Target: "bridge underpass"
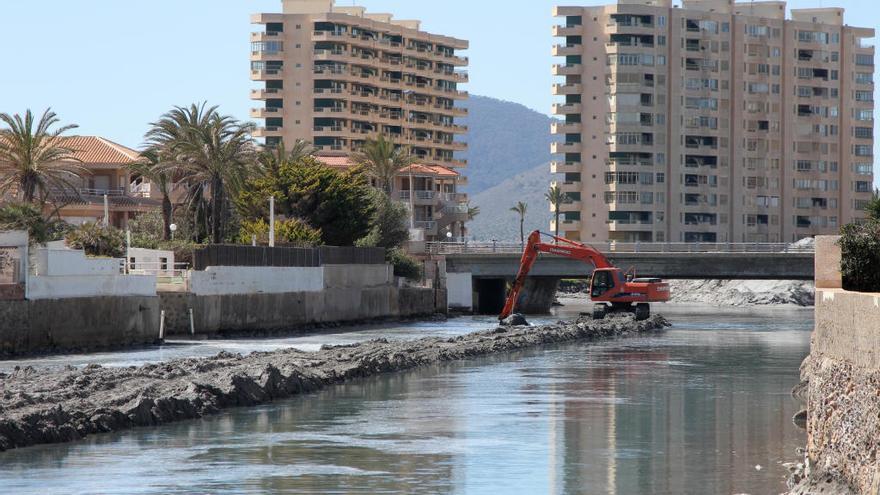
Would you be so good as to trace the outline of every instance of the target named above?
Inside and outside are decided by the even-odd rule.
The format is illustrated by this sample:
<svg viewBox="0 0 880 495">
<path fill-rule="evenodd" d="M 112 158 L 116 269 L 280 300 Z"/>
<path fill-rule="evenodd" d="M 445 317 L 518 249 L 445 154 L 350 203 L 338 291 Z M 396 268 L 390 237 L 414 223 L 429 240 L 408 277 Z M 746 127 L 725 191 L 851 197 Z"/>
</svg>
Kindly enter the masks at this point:
<svg viewBox="0 0 880 495">
<path fill-rule="evenodd" d="M 769 253 L 765 252 L 748 253 L 712 252 L 680 253 L 625 253 L 609 253 L 608 258 L 614 265 L 623 269 L 634 268 L 637 276 L 671 279 L 792 280 L 814 280 L 814 252 Z M 503 305 L 507 287 L 519 270 L 520 254 L 515 252 L 499 253 L 465 253 L 445 254 L 450 307 L 485 314 L 497 314 Z M 523 313 L 547 313 L 553 302 L 560 279 L 589 279 L 592 275 L 593 265 L 553 255 L 541 255 L 531 272 L 518 307 Z"/>
</svg>

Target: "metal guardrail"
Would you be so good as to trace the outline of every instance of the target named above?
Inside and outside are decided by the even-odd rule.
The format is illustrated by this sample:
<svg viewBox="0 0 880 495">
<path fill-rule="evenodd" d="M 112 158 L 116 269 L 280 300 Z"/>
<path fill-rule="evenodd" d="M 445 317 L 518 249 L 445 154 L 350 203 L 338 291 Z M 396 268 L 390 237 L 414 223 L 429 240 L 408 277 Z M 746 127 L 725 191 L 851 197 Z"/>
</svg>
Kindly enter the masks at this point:
<svg viewBox="0 0 880 495">
<path fill-rule="evenodd" d="M 212 245 L 195 250 L 193 254 L 193 269 L 202 271 L 211 266 L 285 267 L 317 267 L 325 265 L 350 264 L 385 264 L 385 250 L 381 248 L 335 247 L 330 246 L 312 247 L 277 247 L 229 245 Z"/>
<path fill-rule="evenodd" d="M 718 253 L 815 253 L 814 246 L 800 246 L 783 243 L 631 243 L 609 242 L 607 243 L 591 243 L 593 247 L 604 253 Z M 453 254 L 522 254 L 523 246 L 519 243 L 483 242 L 465 242 L 461 243 L 445 242 L 431 242 L 426 245 L 427 253 L 440 255 Z"/>
</svg>

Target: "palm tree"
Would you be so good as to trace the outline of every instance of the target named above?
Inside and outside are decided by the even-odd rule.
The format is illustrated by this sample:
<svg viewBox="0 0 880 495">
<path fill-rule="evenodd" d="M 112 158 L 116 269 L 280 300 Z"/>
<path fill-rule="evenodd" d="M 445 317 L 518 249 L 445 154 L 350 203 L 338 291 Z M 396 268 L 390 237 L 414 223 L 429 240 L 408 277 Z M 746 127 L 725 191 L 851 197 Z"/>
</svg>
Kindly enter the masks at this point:
<svg viewBox="0 0 880 495">
<path fill-rule="evenodd" d="M 210 197 L 210 231 L 214 243 L 220 243 L 224 238 L 227 216 L 228 199 L 240 187 L 248 172 L 248 166 L 252 163 L 255 151 L 251 135 L 255 125 L 248 123 L 242 123 L 228 116 L 221 116 L 215 107 L 208 107 L 204 102 L 200 105 L 194 104 L 188 108 L 176 107 L 159 120 L 146 135 L 151 145 L 159 147 L 170 159 L 160 168 L 179 174 L 188 185 L 187 202 L 191 205 L 201 206 L 207 217 L 207 198 Z"/>
<path fill-rule="evenodd" d="M 468 221 L 473 221 L 480 213 L 480 207 L 478 206 L 471 207 L 469 202 L 467 205 L 467 211 Z"/>
<path fill-rule="evenodd" d="M 295 163 L 307 157 L 313 156 L 316 150 L 308 141 L 297 139 L 292 147 L 288 150 L 283 142 L 270 148 L 265 148 L 257 155 L 257 164 L 260 168 L 260 172 L 265 176 L 277 176 L 282 166 L 289 163 Z"/>
<path fill-rule="evenodd" d="M 515 207 L 510 208 L 510 212 L 511 211 L 518 214 L 520 218 L 520 227 L 521 243 L 524 247 L 524 238 L 525 240 L 524 231 L 524 226 L 525 216 L 527 212 L 528 207 L 527 203 L 519 201 Z"/>
<path fill-rule="evenodd" d="M 163 163 L 160 157 L 160 151 L 154 148 L 149 148 L 142 152 L 140 160 L 131 163 L 128 167 L 130 171 L 150 181 L 151 185 L 157 187 L 162 196 L 163 238 L 166 241 L 171 239 L 171 228 L 173 212 L 173 206 L 171 202 L 170 195 L 172 187 L 171 176 L 171 172 Z"/>
<path fill-rule="evenodd" d="M 0 113 L 0 121 L 6 124 L 7 128 L 0 130 L 0 197 L 14 191 L 20 200 L 26 203 L 32 203 L 37 199 L 42 207 L 52 189 L 77 192 L 83 176 L 89 173 L 74 155 L 75 150 L 65 145 L 65 138 L 61 135 L 78 126 L 67 125 L 51 130 L 59 121 L 55 113 L 47 109 L 37 123 L 31 111 L 27 110 L 24 116 Z"/>
<path fill-rule="evenodd" d="M 562 191 L 559 187 L 554 185 L 545 194 L 545 199 L 551 204 L 555 217 L 555 233 L 556 237 L 559 237 L 559 221 L 561 213 L 560 208 L 561 205 L 569 202 L 568 195 Z"/>
<path fill-rule="evenodd" d="M 390 196 L 394 188 L 394 178 L 404 169 L 417 161 L 416 157 L 410 153 L 406 147 L 398 146 L 386 139 L 381 133 L 376 140 L 367 140 L 360 152 L 353 154 L 352 159 L 355 163 L 364 167 L 379 183 L 379 187 Z M 410 184 L 411 190 L 414 185 Z"/>
</svg>

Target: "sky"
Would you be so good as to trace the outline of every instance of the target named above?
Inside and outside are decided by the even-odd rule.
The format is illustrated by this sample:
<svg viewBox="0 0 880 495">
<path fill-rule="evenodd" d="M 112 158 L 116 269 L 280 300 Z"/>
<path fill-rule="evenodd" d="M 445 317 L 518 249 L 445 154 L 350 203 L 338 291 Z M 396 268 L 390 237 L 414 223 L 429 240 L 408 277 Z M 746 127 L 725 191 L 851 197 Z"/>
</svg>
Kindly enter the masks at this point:
<svg viewBox="0 0 880 495">
<path fill-rule="evenodd" d="M 100 135 L 137 149 L 149 124 L 174 106 L 204 101 L 220 106 L 222 112 L 247 120 L 249 109 L 257 104 L 249 100 L 249 90 L 256 86 L 249 79 L 249 33 L 259 28 L 250 24 L 250 13 L 281 11 L 281 0 L 11 0 L 4 2 L 0 28 L 5 43 L 0 44 L 0 112 L 22 113 L 29 108 L 37 112 L 51 106 L 64 123 L 77 123 L 76 133 Z M 551 28 L 557 21 L 550 14 L 560 0 L 356 0 L 371 12 L 391 12 L 398 18 L 422 19 L 424 30 L 470 40 L 470 83 L 464 87 L 472 93 L 517 102 L 547 115 L 554 100 L 549 91 L 554 80 L 550 73 L 552 44 Z M 880 26 L 880 5 L 874 0 L 789 0 L 789 8 L 841 6 L 847 9 L 846 20 L 861 26 Z M 569 5 L 601 5 L 611 2 L 585 0 L 562 3 Z M 352 0 L 338 0 L 338 5 L 353 5 Z"/>
</svg>

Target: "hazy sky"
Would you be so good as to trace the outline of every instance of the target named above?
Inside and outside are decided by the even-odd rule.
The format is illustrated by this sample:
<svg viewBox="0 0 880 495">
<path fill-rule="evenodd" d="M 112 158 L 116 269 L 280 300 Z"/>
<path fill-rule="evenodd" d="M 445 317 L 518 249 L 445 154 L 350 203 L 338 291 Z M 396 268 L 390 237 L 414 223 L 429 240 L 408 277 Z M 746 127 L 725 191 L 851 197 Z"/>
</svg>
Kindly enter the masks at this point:
<svg viewBox="0 0 880 495">
<path fill-rule="evenodd" d="M 52 106 L 64 122 L 80 124 L 79 133 L 101 135 L 133 147 L 139 146 L 148 123 L 173 106 L 204 100 L 220 105 L 225 112 L 244 119 L 255 102 L 249 101 L 249 32 L 256 29 L 249 22 L 250 13 L 280 11 L 280 0 L 5 0 L 0 25 L 3 40 L 0 49 L 0 111 L 12 113 Z M 470 40 L 471 82 L 465 88 L 471 92 L 517 102 L 547 114 L 553 101 L 550 74 L 553 19 L 550 12 L 557 0 L 357 0 L 371 12 L 392 12 L 396 17 L 421 19 L 425 30 Z M 802 8 L 839 5 L 847 8 L 846 21 L 863 26 L 878 26 L 880 7 L 874 0 L 793 0 L 788 7 Z M 565 4 L 602 5 L 608 1 L 584 1 Z M 339 5 L 353 5 L 352 0 L 339 0 Z"/>
</svg>

